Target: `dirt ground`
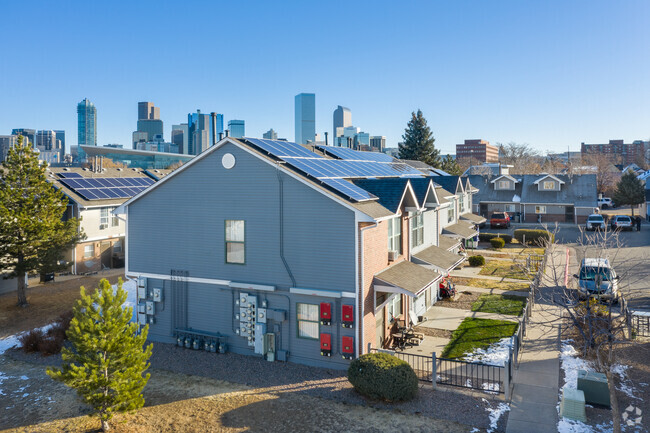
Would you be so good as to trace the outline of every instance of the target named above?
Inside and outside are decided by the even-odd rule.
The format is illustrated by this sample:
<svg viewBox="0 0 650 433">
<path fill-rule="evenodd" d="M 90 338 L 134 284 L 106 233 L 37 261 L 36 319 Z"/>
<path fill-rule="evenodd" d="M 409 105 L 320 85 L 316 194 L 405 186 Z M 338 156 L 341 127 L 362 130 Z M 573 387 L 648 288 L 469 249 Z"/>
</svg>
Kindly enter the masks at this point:
<svg viewBox="0 0 650 433">
<path fill-rule="evenodd" d="M 59 281 L 34 285 L 30 279 L 30 286 L 27 290 L 27 297 L 29 306 L 24 308 L 17 306 L 17 297 L 15 292 L 0 295 L 0 339 L 5 337 L 48 324 L 54 320 L 61 314 L 71 310 L 75 300 L 79 297 L 80 287 L 84 286 L 87 290 L 94 288 L 102 278 L 107 278 L 111 284 L 115 284 L 120 276 L 124 279 L 123 270 L 108 271 L 105 275 L 99 274 L 86 277 L 56 277 L 62 279 Z"/>
<path fill-rule="evenodd" d="M 271 393 L 209 378 L 179 374 L 161 370 L 153 370 L 151 378 L 144 392 L 146 406 L 134 414 L 117 414 L 111 424 L 115 433 L 176 432 L 320 432 L 339 431 L 360 432 L 390 431 L 409 432 L 467 432 L 468 426 L 447 421 L 354 405 L 347 405 L 309 396 Z M 5 357 L 0 357 L 0 369 L 4 374 L 0 399 L 0 430 L 7 433 L 48 432 L 99 432 L 98 418 L 88 416 L 88 408 L 78 400 L 74 391 L 47 377 L 42 366 Z"/>
</svg>

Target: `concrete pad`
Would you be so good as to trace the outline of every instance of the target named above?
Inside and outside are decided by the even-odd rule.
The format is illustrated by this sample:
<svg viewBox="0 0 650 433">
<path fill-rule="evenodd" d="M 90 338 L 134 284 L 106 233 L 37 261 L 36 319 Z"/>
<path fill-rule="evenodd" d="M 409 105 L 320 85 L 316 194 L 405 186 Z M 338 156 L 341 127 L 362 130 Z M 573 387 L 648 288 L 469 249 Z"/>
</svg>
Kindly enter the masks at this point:
<svg viewBox="0 0 650 433">
<path fill-rule="evenodd" d="M 530 386 L 543 387 L 551 387 L 556 391 L 558 387 L 558 378 L 557 373 L 550 373 L 545 374 L 537 372 L 529 372 L 517 370 L 514 380 L 515 382 L 515 386 L 522 384 Z M 555 397 L 554 397 L 557 401 L 557 391 L 554 392 Z"/>
<path fill-rule="evenodd" d="M 513 390 L 513 396 L 511 400 L 511 408 L 520 407 L 524 407 L 525 404 L 533 403 L 542 404 L 549 404 L 548 401 L 557 400 L 557 386 L 553 387 L 542 387 L 520 383 L 516 383 Z"/>
<path fill-rule="evenodd" d="M 511 420 L 509 417 L 507 425 L 506 433 L 557 433 L 557 422 L 553 425 L 549 424 L 541 424 L 532 422 L 517 420 Z"/>
<path fill-rule="evenodd" d="M 460 324 L 467 316 L 470 312 L 466 310 L 451 308 L 432 306 L 425 314 L 426 320 L 418 325 L 422 327 L 440 329 L 453 331 L 457 329 Z"/>
<path fill-rule="evenodd" d="M 410 346 L 400 352 L 405 353 L 414 354 L 427 356 L 431 356 L 434 351 L 438 357 L 442 354 L 444 347 L 449 343 L 450 339 L 429 336 L 425 336 L 424 340 L 420 342 L 420 346 Z"/>
<path fill-rule="evenodd" d="M 499 320 L 508 321 L 518 322 L 519 320 L 517 316 L 497 314 L 496 313 L 478 312 L 470 312 L 466 317 L 478 318 L 483 319 Z"/>
<path fill-rule="evenodd" d="M 559 359 L 545 359 L 543 360 L 538 360 L 526 362 L 520 362 L 519 367 L 516 371 L 532 374 L 549 374 L 556 375 L 559 368 Z"/>
<path fill-rule="evenodd" d="M 511 421 L 523 421 L 541 424 L 552 425 L 556 429 L 551 431 L 557 431 L 557 411 L 556 404 L 547 404 L 538 402 L 534 403 L 527 400 L 526 402 L 522 402 L 516 405 L 511 404 L 511 408 L 508 419 L 508 426 Z"/>
</svg>

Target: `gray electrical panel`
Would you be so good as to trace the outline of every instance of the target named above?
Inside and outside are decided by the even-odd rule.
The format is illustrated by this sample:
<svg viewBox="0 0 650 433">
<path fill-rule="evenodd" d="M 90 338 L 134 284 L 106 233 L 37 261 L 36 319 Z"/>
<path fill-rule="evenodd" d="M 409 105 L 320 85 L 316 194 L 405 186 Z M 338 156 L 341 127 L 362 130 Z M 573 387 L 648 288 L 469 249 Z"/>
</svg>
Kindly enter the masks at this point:
<svg viewBox="0 0 650 433">
<path fill-rule="evenodd" d="M 255 331 L 254 350 L 256 354 L 264 354 L 264 335 L 266 332 L 266 324 L 260 323 L 255 325 Z"/>
<path fill-rule="evenodd" d="M 239 335 L 247 339 L 248 341 L 248 346 L 255 347 L 256 349 L 256 331 L 255 327 L 257 314 L 257 297 L 254 295 L 250 295 L 246 293 L 240 293 L 239 298 L 236 303 L 239 307 Z"/>
</svg>

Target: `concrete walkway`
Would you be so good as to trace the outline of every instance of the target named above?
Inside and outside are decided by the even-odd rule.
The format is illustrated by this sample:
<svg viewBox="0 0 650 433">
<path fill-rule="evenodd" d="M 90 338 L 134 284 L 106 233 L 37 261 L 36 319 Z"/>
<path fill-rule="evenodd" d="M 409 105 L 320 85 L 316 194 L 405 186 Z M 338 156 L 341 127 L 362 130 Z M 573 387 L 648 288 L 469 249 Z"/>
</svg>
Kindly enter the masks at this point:
<svg viewBox="0 0 650 433">
<path fill-rule="evenodd" d="M 470 317 L 475 318 L 499 320 L 518 321 L 518 317 L 509 315 L 504 315 L 492 313 L 480 312 L 474 312 L 467 310 L 455 308 L 440 307 L 434 305 L 426 312 L 424 316 L 427 320 L 417 324 L 421 327 L 455 331 L 464 319 Z"/>
<path fill-rule="evenodd" d="M 536 433 L 557 432 L 560 366 L 559 357 L 557 328 L 561 317 L 561 308 L 548 302 L 553 292 L 560 289 L 555 281 L 542 281 L 542 285 L 536 298 L 537 302 L 534 307 L 524 340 L 524 348 L 521 354 L 520 363 L 514 374 L 511 408 L 506 429 L 506 433 Z M 566 247 L 556 246 L 552 253 L 554 257 L 549 260 L 549 266 L 553 263 L 563 270 L 557 272 L 563 277 L 566 254 Z M 547 275 L 551 274 L 551 270 L 547 268 Z"/>
</svg>

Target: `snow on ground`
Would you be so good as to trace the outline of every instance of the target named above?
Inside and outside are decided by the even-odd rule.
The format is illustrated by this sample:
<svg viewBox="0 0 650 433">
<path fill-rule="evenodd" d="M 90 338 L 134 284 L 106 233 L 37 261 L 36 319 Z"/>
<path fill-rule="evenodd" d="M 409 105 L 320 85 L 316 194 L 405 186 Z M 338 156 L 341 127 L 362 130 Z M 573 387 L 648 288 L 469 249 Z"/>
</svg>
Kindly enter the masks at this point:
<svg viewBox="0 0 650 433">
<path fill-rule="evenodd" d="M 492 344 L 486 349 L 477 349 L 473 352 L 466 355 L 463 359 L 469 362 L 478 362 L 498 366 L 504 366 L 506 361 L 509 359 L 509 354 L 513 344 L 513 340 L 512 337 L 506 337 L 497 342 Z"/>
<path fill-rule="evenodd" d="M 560 357 L 561 363 L 561 367 L 564 372 L 565 382 L 563 387 L 567 387 L 577 389 L 577 382 L 578 370 L 595 371 L 595 368 L 592 362 L 582 359 L 577 357 L 578 353 L 570 343 L 573 340 L 562 341 Z"/>
<path fill-rule="evenodd" d="M 137 322 L 137 280 L 126 279 L 128 280 L 124 281 L 122 286 L 123 290 L 127 292 L 127 299 L 123 305 L 124 309 L 129 307 L 133 309 L 131 322 Z M 115 292 L 117 289 L 117 284 L 112 286 Z"/>
<path fill-rule="evenodd" d="M 558 433 L 611 433 L 613 429 L 613 422 L 606 424 L 600 424 L 593 427 L 585 424 L 579 421 L 570 420 L 565 418 L 560 417 L 558 424 Z"/>
<path fill-rule="evenodd" d="M 490 433 L 494 432 L 497 428 L 497 425 L 500 418 L 504 413 L 510 410 L 509 404 L 505 403 L 500 403 L 494 408 L 491 407 L 486 399 L 482 399 L 488 406 L 486 409 L 489 413 L 490 426 L 487 432 Z"/>
<path fill-rule="evenodd" d="M 619 375 L 619 385 L 618 389 L 629 397 L 631 398 L 640 399 L 640 398 L 634 395 L 635 389 L 632 384 L 632 381 L 628 379 L 626 371 L 629 367 L 629 366 L 619 364 L 615 364 L 612 368 L 612 373 Z"/>
</svg>

